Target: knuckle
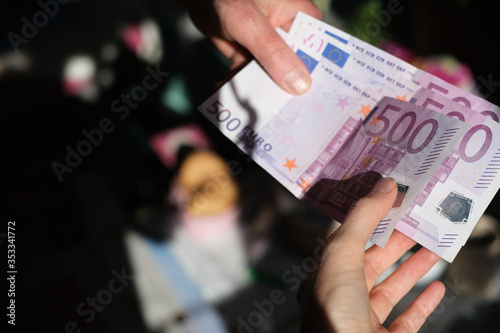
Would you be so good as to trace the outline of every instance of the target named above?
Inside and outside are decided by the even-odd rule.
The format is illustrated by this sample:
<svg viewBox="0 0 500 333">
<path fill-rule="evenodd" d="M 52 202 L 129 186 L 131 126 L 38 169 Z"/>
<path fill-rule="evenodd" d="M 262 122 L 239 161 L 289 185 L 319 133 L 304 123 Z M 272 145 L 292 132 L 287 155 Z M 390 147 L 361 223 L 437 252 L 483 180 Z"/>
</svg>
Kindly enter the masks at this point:
<svg viewBox="0 0 500 333">
<path fill-rule="evenodd" d="M 265 51 L 264 57 L 266 58 L 267 62 L 274 64 L 277 64 L 283 61 L 283 53 L 287 51 L 286 50 L 281 43 L 276 43 L 274 38 L 267 38 L 267 40 L 264 40 L 262 44 L 263 48 Z"/>
<path fill-rule="evenodd" d="M 382 303 L 384 307 L 392 309 L 396 304 L 397 302 L 393 300 L 397 299 L 397 298 L 394 291 L 390 288 L 383 288 L 379 285 L 373 289 L 370 296 L 378 300 L 378 302 Z"/>
<path fill-rule="evenodd" d="M 410 319 L 404 316 L 398 318 L 398 326 L 399 330 L 403 332 L 415 333 L 419 330 L 418 329 Z"/>
</svg>

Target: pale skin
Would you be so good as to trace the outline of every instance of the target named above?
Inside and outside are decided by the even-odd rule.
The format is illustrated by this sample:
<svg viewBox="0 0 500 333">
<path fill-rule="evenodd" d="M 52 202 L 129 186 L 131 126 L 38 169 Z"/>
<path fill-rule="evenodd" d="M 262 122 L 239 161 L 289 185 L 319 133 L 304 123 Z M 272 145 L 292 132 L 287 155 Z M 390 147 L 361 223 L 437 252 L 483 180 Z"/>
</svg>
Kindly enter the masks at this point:
<svg viewBox="0 0 500 333">
<path fill-rule="evenodd" d="M 317 271 L 304 281 L 298 293 L 302 311 L 302 332 L 417 332 L 427 318 L 437 306 L 445 293 L 444 283 L 437 281 L 431 283 L 391 325 L 387 331 L 382 325 L 395 305 L 440 258 L 435 254 L 424 248 L 415 253 L 384 281 L 375 286 L 376 279 L 416 243 L 396 230 L 384 248 L 374 246 L 365 252 L 364 248 L 372 232 L 379 222 L 389 211 L 396 197 L 397 192 L 394 180 L 388 178 L 380 182 L 371 194 L 359 201 L 352 210 L 341 227 L 329 238 Z"/>
<path fill-rule="evenodd" d="M 321 11 L 308 0 L 186 0 L 193 20 L 200 30 L 207 35 L 223 55 L 232 60 L 232 69 L 238 69 L 253 57 L 258 61 L 278 85 L 289 93 L 297 95 L 306 92 L 311 84 L 311 79 L 307 68 L 282 39 L 275 30 L 278 27 L 288 30 L 297 12 L 301 11 L 317 18 L 321 18 Z"/>
</svg>

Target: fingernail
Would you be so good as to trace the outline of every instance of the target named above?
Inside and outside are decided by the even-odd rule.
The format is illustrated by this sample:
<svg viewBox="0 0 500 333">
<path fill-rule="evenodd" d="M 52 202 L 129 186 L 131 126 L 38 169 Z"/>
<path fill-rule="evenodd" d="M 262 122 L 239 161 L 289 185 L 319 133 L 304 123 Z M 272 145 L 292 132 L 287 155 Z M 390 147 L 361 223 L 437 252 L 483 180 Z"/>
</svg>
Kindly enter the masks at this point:
<svg viewBox="0 0 500 333">
<path fill-rule="evenodd" d="M 309 89 L 311 84 L 310 77 L 307 71 L 302 70 L 304 69 L 297 68 L 288 73 L 283 77 L 283 81 L 286 86 L 288 91 L 294 94 L 303 94 Z"/>
<path fill-rule="evenodd" d="M 377 184 L 373 190 L 373 192 L 379 192 L 385 194 L 390 192 L 396 187 L 396 183 L 394 179 L 389 177 L 384 179 L 383 179 L 377 183 Z"/>
</svg>

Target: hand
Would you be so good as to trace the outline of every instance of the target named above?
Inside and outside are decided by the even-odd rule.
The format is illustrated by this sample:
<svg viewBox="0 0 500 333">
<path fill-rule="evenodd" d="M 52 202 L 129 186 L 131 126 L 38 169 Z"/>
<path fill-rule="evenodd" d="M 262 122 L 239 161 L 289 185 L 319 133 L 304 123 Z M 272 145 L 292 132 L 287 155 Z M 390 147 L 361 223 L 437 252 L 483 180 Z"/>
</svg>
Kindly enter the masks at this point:
<svg viewBox="0 0 500 333">
<path fill-rule="evenodd" d="M 308 0 L 188 0 L 187 3 L 193 20 L 200 30 L 208 36 L 219 50 L 227 57 L 232 60 L 232 69 L 240 67 L 250 59 L 250 52 L 280 87 L 292 94 L 302 94 L 309 89 L 311 82 L 310 76 L 306 67 L 275 31 L 277 27 L 288 29 L 299 10 L 320 19 L 321 13 L 317 7 Z"/>
<path fill-rule="evenodd" d="M 412 287 L 440 258 L 425 248 L 421 249 L 402 264 L 385 280 L 374 287 L 377 278 L 416 243 L 396 230 L 384 248 L 374 246 L 365 252 L 364 248 L 372 232 L 381 219 L 388 213 L 396 197 L 397 192 L 394 180 L 387 178 L 378 183 L 374 190 L 366 197 L 358 201 L 340 228 L 331 236 L 326 245 L 317 271 L 309 276 L 302 284 L 298 295 L 302 313 L 302 323 L 301 332 L 411 332 L 417 332 L 431 313 L 437 306 L 444 295 L 445 289 L 443 283 L 436 281 L 429 285 L 412 303 L 405 312 L 394 321 L 387 331 L 382 325 L 395 305 Z"/>
</svg>

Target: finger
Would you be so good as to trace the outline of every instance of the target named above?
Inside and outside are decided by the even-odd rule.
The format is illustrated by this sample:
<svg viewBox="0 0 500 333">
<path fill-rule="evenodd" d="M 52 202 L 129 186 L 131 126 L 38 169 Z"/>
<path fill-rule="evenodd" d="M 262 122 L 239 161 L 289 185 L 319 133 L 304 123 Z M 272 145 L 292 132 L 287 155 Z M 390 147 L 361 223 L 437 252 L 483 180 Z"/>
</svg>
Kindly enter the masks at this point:
<svg viewBox="0 0 500 333">
<path fill-rule="evenodd" d="M 250 61 L 251 57 L 247 51 L 240 49 L 233 54 L 230 58 L 231 62 L 228 73 L 221 81 L 217 82 L 213 88 L 213 93 L 220 89 L 225 83 L 229 81 Z"/>
<path fill-rule="evenodd" d="M 305 93 L 309 88 L 311 84 L 311 79 L 308 71 L 306 67 L 303 63 L 283 40 L 274 29 L 266 17 L 260 12 L 250 6 L 245 6 L 246 11 L 241 16 L 243 21 L 230 20 L 226 20 L 227 24 L 226 31 L 230 32 L 233 39 L 249 50 L 277 84 L 286 91 L 294 95 Z M 230 11 L 227 15 L 231 15 Z"/>
<path fill-rule="evenodd" d="M 384 272 L 400 258 L 404 254 L 416 244 L 416 242 L 395 229 L 384 248 L 377 246 L 373 246 L 365 252 L 365 268 L 366 284 L 371 291 L 371 289 L 380 275 Z"/>
<path fill-rule="evenodd" d="M 320 270 L 327 280 L 333 281 L 338 280 L 344 283 L 348 281 L 352 284 L 352 281 L 358 281 L 363 286 L 359 286 L 367 291 L 366 286 L 364 272 L 364 248 L 374 228 L 387 213 L 392 205 L 396 196 L 396 182 L 391 178 L 387 178 L 379 181 L 370 194 L 358 201 L 355 206 L 348 215 L 342 226 L 329 239 L 323 253 Z"/>
<path fill-rule="evenodd" d="M 280 27 L 280 29 L 281 27 L 284 31 L 289 32 L 290 29 L 292 25 L 293 21 L 294 20 L 291 20 L 287 22 Z"/>
<path fill-rule="evenodd" d="M 410 305 L 391 325 L 389 329 L 391 332 L 404 333 L 413 333 L 418 331 L 422 326 L 428 317 L 436 308 L 439 304 L 445 293 L 446 289 L 442 282 L 438 281 L 435 281 L 428 286 Z"/>
<path fill-rule="evenodd" d="M 333 235 L 328 241 L 324 251 L 316 277 L 316 285 L 315 294 L 319 303 L 325 308 L 329 309 L 328 316 L 332 322 L 342 322 L 347 323 L 368 321 L 370 317 L 368 303 L 368 291 L 366 287 L 363 263 L 365 245 L 372 231 L 380 220 L 386 215 L 393 203 L 396 196 L 396 183 L 391 177 L 380 181 L 368 196 L 360 200 L 349 214 L 344 223 Z M 366 306 L 359 306 L 366 303 Z"/>
<path fill-rule="evenodd" d="M 300 0 L 296 0 L 291 3 L 288 1 L 280 1 L 279 4 L 280 8 L 276 11 L 279 15 L 269 17 L 270 22 L 273 27 L 279 27 L 288 32 L 298 11 L 302 12 L 319 20 L 321 20 L 322 16 L 322 12 L 313 2 L 309 1 Z"/>
<path fill-rule="evenodd" d="M 246 50 L 234 42 L 230 42 L 221 38 L 213 37 L 212 40 L 213 43 L 222 54 L 227 58 L 231 60 L 231 65 L 229 70 L 231 71 L 237 68 L 239 69 L 252 59 L 251 54 Z"/>
<path fill-rule="evenodd" d="M 231 59 L 234 55 L 234 54 L 238 52 L 238 47 L 236 43 L 228 41 L 222 38 L 215 36 L 211 36 L 211 38 L 210 38 L 212 42 L 215 46 L 226 58 Z"/>
<path fill-rule="evenodd" d="M 364 248 L 371 234 L 382 218 L 386 216 L 393 204 L 397 193 L 395 180 L 391 178 L 386 178 L 379 181 L 370 194 L 358 201 L 354 206 L 347 216 L 346 219 L 335 235 L 337 241 L 346 242 L 352 246 L 360 248 L 364 251 Z"/>
<path fill-rule="evenodd" d="M 241 49 L 236 51 L 230 59 L 231 59 L 231 65 L 229 69 L 230 72 L 234 72 L 233 75 L 246 65 L 251 59 L 251 55 L 245 50 Z"/>
<path fill-rule="evenodd" d="M 424 275 L 439 261 L 440 257 L 425 248 L 422 248 L 403 263 L 392 274 L 379 284 L 372 289 L 370 293 L 370 303 L 373 310 L 380 322 L 384 322 L 387 317 L 394 307 L 400 300 L 415 284 L 420 278 Z"/>
</svg>

